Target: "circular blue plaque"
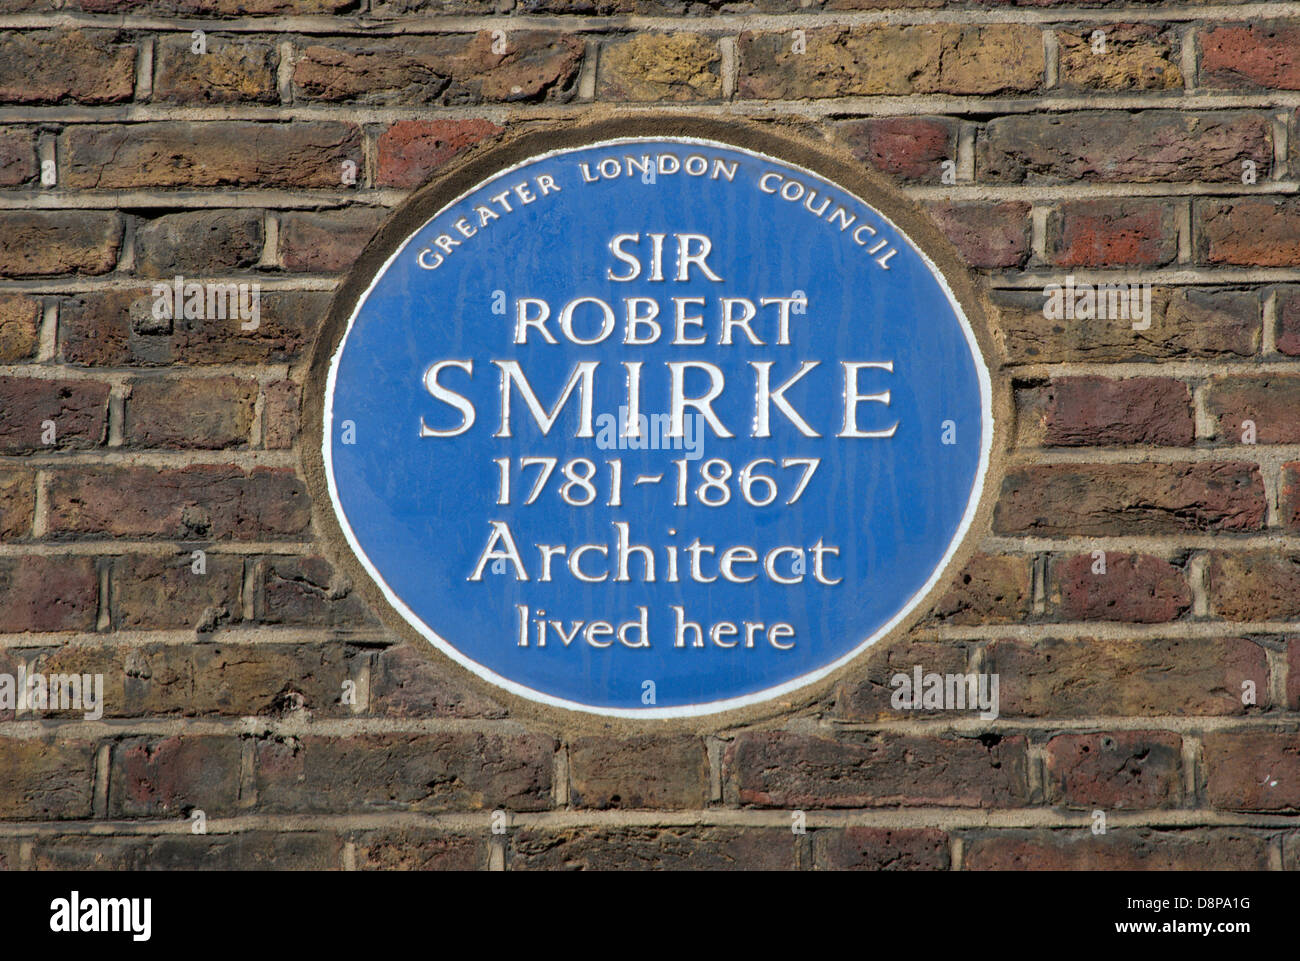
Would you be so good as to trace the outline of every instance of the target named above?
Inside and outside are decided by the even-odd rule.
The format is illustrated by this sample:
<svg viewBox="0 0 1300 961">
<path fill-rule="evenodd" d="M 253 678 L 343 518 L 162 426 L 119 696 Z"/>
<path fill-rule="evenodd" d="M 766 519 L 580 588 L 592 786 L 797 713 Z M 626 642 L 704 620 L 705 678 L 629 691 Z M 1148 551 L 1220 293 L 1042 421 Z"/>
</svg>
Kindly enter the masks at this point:
<svg viewBox="0 0 1300 961">
<path fill-rule="evenodd" d="M 745 707 L 821 679 L 902 623 L 943 578 L 980 502 L 994 434 L 990 378 L 968 318 L 933 260 L 875 207 L 810 170 L 739 146 L 688 137 L 632 137 L 573 146 L 531 156 L 464 191 L 402 240 L 360 294 L 329 361 L 321 418 L 323 471 L 333 510 L 349 547 L 396 613 L 438 649 L 479 676 L 518 695 L 555 706 L 613 716 L 680 717 Z"/>
</svg>

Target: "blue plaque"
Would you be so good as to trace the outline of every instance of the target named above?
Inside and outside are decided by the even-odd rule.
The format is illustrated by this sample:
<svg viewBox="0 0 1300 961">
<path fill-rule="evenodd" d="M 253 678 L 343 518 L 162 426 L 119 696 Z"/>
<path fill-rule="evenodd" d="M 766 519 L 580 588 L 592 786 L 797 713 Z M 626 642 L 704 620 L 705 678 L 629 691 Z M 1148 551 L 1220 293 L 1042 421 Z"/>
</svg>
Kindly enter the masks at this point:
<svg viewBox="0 0 1300 961">
<path fill-rule="evenodd" d="M 968 316 L 936 262 L 875 205 L 805 166 L 754 149 L 697 137 L 657 136 L 580 142 L 526 156 L 459 189 L 390 244 L 361 279 L 328 356 L 322 399 L 320 467 L 340 532 L 368 577 L 409 627 L 473 673 L 524 698 L 574 710 L 624 717 L 685 717 L 744 707 L 810 685 L 921 613 L 917 606 L 941 588 L 981 503 L 994 433 L 990 377 Z"/>
</svg>

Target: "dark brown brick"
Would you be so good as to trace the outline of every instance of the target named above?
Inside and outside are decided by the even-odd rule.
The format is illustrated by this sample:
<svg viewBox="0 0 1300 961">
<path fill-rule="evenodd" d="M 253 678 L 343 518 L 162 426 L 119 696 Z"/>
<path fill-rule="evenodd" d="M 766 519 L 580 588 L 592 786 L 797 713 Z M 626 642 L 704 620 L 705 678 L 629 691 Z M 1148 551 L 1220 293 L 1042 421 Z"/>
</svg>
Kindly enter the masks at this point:
<svg viewBox="0 0 1300 961">
<path fill-rule="evenodd" d="M 1203 744 L 1207 799 L 1211 807 L 1222 810 L 1292 813 L 1300 809 L 1300 736 L 1295 733 L 1270 733 L 1256 730 L 1236 733 L 1213 733 L 1205 736 Z"/>
<path fill-rule="evenodd" d="M 310 506 L 305 484 L 288 469 L 258 467 L 248 471 L 229 466 L 199 465 L 179 469 L 103 468 L 89 471 L 71 470 L 54 475 L 49 488 L 50 530 L 56 535 L 98 534 L 179 539 L 257 539 L 296 536 L 306 532 L 310 523 Z"/>
<path fill-rule="evenodd" d="M 963 870 L 1042 871 L 1083 870 L 1102 871 L 1267 870 L 1269 849 L 1264 838 L 1239 829 L 1158 831 L 1139 827 L 1094 836 L 1087 826 L 1070 830 L 1005 831 L 966 840 Z"/>
<path fill-rule="evenodd" d="M 779 732 L 757 732 L 738 735 L 724 754 L 724 777 L 741 804 L 790 808 L 826 808 L 913 805 L 1018 807 L 1027 801 L 1025 738 L 991 735 L 984 738 L 930 737 L 876 733 L 836 740 Z"/>
<path fill-rule="evenodd" d="M 462 871 L 486 870 L 488 862 L 488 845 L 483 837 L 467 837 L 411 829 L 413 830 L 366 832 L 355 839 L 356 866 L 358 870 L 410 871 L 415 870 Z"/>
<path fill-rule="evenodd" d="M 262 212 L 253 210 L 195 211 L 163 216 L 138 226 L 135 237 L 136 272 L 142 276 L 172 278 L 178 274 L 210 277 L 221 273 L 255 266 L 261 257 L 263 242 Z"/>
<path fill-rule="evenodd" d="M 11 103 L 51 104 L 68 102 L 95 103 L 114 103 L 131 99 L 134 89 L 136 46 L 127 35 L 111 31 L 56 30 L 9 31 L 0 37 L 0 101 Z"/>
<path fill-rule="evenodd" d="M 1280 551 L 1231 553 L 1215 552 L 1211 557 L 1207 572 L 1210 611 L 1217 617 L 1235 621 L 1259 621 L 1292 620 L 1300 617 L 1300 556 Z"/>
<path fill-rule="evenodd" d="M 241 743 L 236 738 L 183 736 L 163 738 L 141 736 L 125 738 L 114 745 L 110 765 L 108 807 L 110 817 L 187 817 L 192 810 L 200 809 L 209 817 L 233 815 L 239 790 Z"/>
<path fill-rule="evenodd" d="M 994 528 L 998 533 L 1061 536 L 1171 534 L 1210 531 L 1241 532 L 1262 530 L 1267 512 L 1263 483 L 1256 464 L 1200 462 L 1178 464 L 1041 465 L 1015 469 L 1007 474 L 995 512 Z"/>
<path fill-rule="evenodd" d="M 0 767 L 5 773 L 6 790 L 0 792 L 0 817 L 9 820 L 55 820 L 87 818 L 91 815 L 94 771 L 94 743 L 82 741 L 57 741 L 48 738 L 14 739 L 0 739 Z"/>
<path fill-rule="evenodd" d="M 575 828 L 566 830 L 521 829 L 511 834 L 507 865 L 509 870 L 794 870 L 798 866 L 797 839 L 788 828 L 676 827 Z"/>
<path fill-rule="evenodd" d="M 953 580 L 947 593 L 937 602 L 931 619 L 936 622 L 965 625 L 971 624 L 1017 623 L 1032 613 L 1032 573 L 1030 559 L 1025 557 L 976 554 Z"/>
<path fill-rule="evenodd" d="M 32 358 L 37 351 L 43 307 L 39 299 L 22 295 L 0 296 L 0 363 L 11 363 Z"/>
<path fill-rule="evenodd" d="M 388 213 L 377 207 L 319 213 L 302 211 L 286 212 L 280 216 L 279 235 L 281 263 L 288 270 L 332 273 L 347 270 L 354 264 Z"/>
<path fill-rule="evenodd" d="M 260 593 L 255 601 L 255 617 L 259 622 L 300 626 L 333 627 L 374 626 L 378 623 L 363 600 L 354 591 L 350 579 L 334 570 L 325 558 L 317 557 L 269 557 L 264 559 Z"/>
<path fill-rule="evenodd" d="M 99 580 L 93 558 L 81 556 L 59 556 L 46 555 L 28 557 L 0 556 L 0 632 L 8 633 L 93 630 L 96 622 Z"/>
<path fill-rule="evenodd" d="M 343 839 L 320 833 L 267 831 L 254 830 L 227 834 L 177 834 L 150 836 L 67 835 L 40 839 L 34 847 L 32 865 L 33 869 L 50 871 L 237 870 L 338 870 L 341 865 Z"/>
<path fill-rule="evenodd" d="M 1205 400 L 1206 409 L 1216 425 L 1215 438 L 1226 444 L 1246 443 L 1244 421 L 1253 423 L 1253 443 L 1268 444 L 1300 444 L 1300 378 L 1281 376 L 1249 378 L 1215 378 L 1209 382 Z"/>
<path fill-rule="evenodd" d="M 202 573 L 195 573 L 200 562 L 190 552 L 170 556 L 130 555 L 118 559 L 113 579 L 114 601 L 114 626 L 126 630 L 186 628 L 208 631 L 218 626 L 242 620 L 241 594 L 244 564 L 243 558 L 207 553 L 201 560 Z"/>
<path fill-rule="evenodd" d="M 1089 554 L 1052 558 L 1049 568 L 1049 594 L 1053 608 L 1062 620 L 1107 621 L 1148 624 L 1176 620 L 1191 608 L 1192 596 L 1184 571 L 1163 559 L 1149 555 L 1109 552 L 1104 554 L 1104 573 L 1096 573 L 1101 559 Z"/>
<path fill-rule="evenodd" d="M 868 163 L 880 171 L 903 180 L 931 183 L 941 183 L 943 160 L 956 160 L 957 129 L 955 122 L 944 118 L 906 117 L 889 117 L 848 121 L 834 127 L 836 137 L 846 144 L 858 160 Z"/>
<path fill-rule="evenodd" d="M 888 829 L 864 827 L 851 827 L 839 830 L 817 830 L 814 835 L 814 843 L 820 850 L 819 861 L 831 870 L 860 870 L 883 871 L 916 870 L 949 870 L 950 864 L 947 834 L 937 829 Z"/>
<path fill-rule="evenodd" d="M 263 447 L 267 449 L 291 449 L 298 438 L 299 412 L 301 388 L 292 381 L 277 381 L 264 387 L 264 422 Z"/>
<path fill-rule="evenodd" d="M 397 187 L 416 187 L 424 183 L 434 171 L 461 152 L 479 141 L 494 139 L 502 134 L 504 129 L 486 120 L 472 119 L 398 121 L 392 125 L 377 139 L 378 185 Z"/>
<path fill-rule="evenodd" d="M 35 476 L 26 470 L 0 470 L 0 540 L 10 541 L 27 537 L 31 533 L 35 503 Z"/>
<path fill-rule="evenodd" d="M 1016 392 L 1018 443 L 1024 446 L 1062 446 L 1066 447 L 1124 445 L 1191 446 L 1195 439 L 1195 425 L 1190 388 L 1182 382 L 1168 378 L 1138 377 L 1121 379 L 1087 376 L 1056 378 L 1048 383 L 1028 386 Z"/>
<path fill-rule="evenodd" d="M 936 203 L 929 206 L 929 210 L 941 229 L 970 266 L 987 269 L 1007 269 L 1023 266 L 1029 254 L 1030 205 L 1023 203 L 968 204 Z"/>
<path fill-rule="evenodd" d="M 88 449 L 102 445 L 107 439 L 109 385 L 85 380 L 56 380 L 28 377 L 0 377 L 0 453 L 13 454 L 74 449 Z"/>
<path fill-rule="evenodd" d="M 407 646 L 388 648 L 378 656 L 371 678 L 371 702 L 375 713 L 401 717 L 432 717 L 499 718 L 507 716 L 505 708 L 449 676 L 444 662 L 435 663 L 432 652 L 418 651 Z"/>
<path fill-rule="evenodd" d="M 1177 734 L 1155 731 L 1121 731 L 1105 733 L 1064 734 L 1051 738 L 1046 745 L 1045 786 L 1049 803 L 1070 807 L 1111 811 L 1178 807 L 1182 797 L 1181 739 Z"/>
<path fill-rule="evenodd" d="M 604 809 L 608 808 L 693 809 L 703 808 L 709 798 L 709 764 L 703 741 L 696 737 L 647 735 L 627 739 L 608 737 L 585 737 L 574 740 L 569 746 L 570 800 L 577 807 Z"/>
<path fill-rule="evenodd" d="M 30 129 L 18 127 L 0 127 L 0 187 L 11 187 L 27 185 L 35 179 L 38 173 L 38 168 L 34 137 Z"/>
<path fill-rule="evenodd" d="M 0 275 L 15 277 L 79 273 L 97 275 L 111 271 L 116 264 L 123 234 L 122 218 L 115 212 L 76 210 L 11 210 L 0 212 Z"/>
<path fill-rule="evenodd" d="M 838 685 L 835 701 L 835 715 L 846 720 L 874 721 L 888 718 L 897 719 L 901 712 L 891 704 L 894 693 L 902 688 L 890 683 L 897 674 L 912 676 L 915 667 L 920 666 L 923 673 L 966 674 L 970 660 L 969 643 L 959 642 L 903 641 L 898 643 L 876 645 L 866 656 L 864 667 Z M 919 707 L 914 710 L 908 709 L 904 716 L 913 715 L 936 716 L 945 712 L 941 709 Z"/>
<path fill-rule="evenodd" d="M 256 380 L 235 377 L 190 378 L 151 377 L 132 381 L 125 408 L 124 421 L 124 438 L 127 446 L 181 449 L 222 449 L 248 446 L 258 388 Z"/>
<path fill-rule="evenodd" d="M 209 33 L 205 37 L 206 53 L 193 54 L 191 36 L 187 35 L 159 38 L 155 46 L 155 66 L 152 99 L 159 102 L 191 104 L 252 102 L 257 103 L 277 103 L 279 99 L 277 80 L 279 57 L 273 42 L 256 40 L 245 36 L 230 37 Z"/>
</svg>

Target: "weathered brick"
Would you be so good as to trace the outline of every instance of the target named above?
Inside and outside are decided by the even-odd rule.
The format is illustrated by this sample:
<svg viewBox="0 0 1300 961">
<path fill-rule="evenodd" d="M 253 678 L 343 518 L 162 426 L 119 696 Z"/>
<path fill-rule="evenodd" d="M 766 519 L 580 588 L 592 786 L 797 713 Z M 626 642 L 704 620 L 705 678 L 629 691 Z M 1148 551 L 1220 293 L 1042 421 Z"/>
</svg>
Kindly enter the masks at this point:
<svg viewBox="0 0 1300 961">
<path fill-rule="evenodd" d="M 1183 75 L 1178 65 L 1181 47 L 1176 29 L 1156 24 L 1108 24 L 1058 31 L 1060 84 L 1063 88 L 1107 90 L 1169 90 L 1183 88 Z M 1104 34 L 1105 52 L 1099 55 L 1093 51 L 1093 34 L 1099 30 Z"/>
<path fill-rule="evenodd" d="M 973 624 L 1015 623 L 1030 615 L 1032 604 L 1032 573 L 1030 559 L 1023 557 L 976 554 L 954 578 L 947 593 L 936 604 L 930 619 L 935 622 L 966 625 Z"/>
<path fill-rule="evenodd" d="M 38 168 L 34 137 L 30 129 L 18 127 L 0 127 L 0 187 L 10 187 L 27 185 L 36 178 Z"/>
<path fill-rule="evenodd" d="M 99 582 L 93 558 L 81 556 L 0 557 L 0 633 L 93 630 L 96 621 Z"/>
<path fill-rule="evenodd" d="M 997 291 L 993 297 L 998 307 L 996 320 L 1006 356 L 1011 364 L 1148 360 L 1178 358 L 1235 358 L 1256 356 L 1260 348 L 1262 331 L 1261 304 L 1258 292 L 1187 288 L 1152 290 L 1150 329 L 1133 330 L 1136 320 L 1101 317 L 1049 320 L 1044 317 L 1045 294 L 1035 291 Z"/>
<path fill-rule="evenodd" d="M 416 187 L 424 183 L 436 169 L 475 143 L 500 136 L 504 129 L 486 120 L 473 119 L 425 120 L 397 121 L 381 134 L 377 141 L 378 179 L 379 186 Z"/>
<path fill-rule="evenodd" d="M 950 866 L 947 834 L 937 829 L 890 829 L 863 827 L 851 827 L 837 830 L 817 830 L 813 836 L 819 862 L 832 870 L 861 870 L 884 871 L 915 870 L 947 870 Z"/>
<path fill-rule="evenodd" d="M 741 827 L 691 827 L 668 827 L 579 828 L 550 831 L 528 827 L 511 833 L 507 865 L 509 870 L 792 870 L 798 866 L 797 839 L 789 829 Z"/>
<path fill-rule="evenodd" d="M 739 97 L 750 99 L 794 99 L 887 94 L 986 94 L 1034 91 L 1042 86 L 1044 65 L 1042 35 L 1037 27 L 1017 24 L 907 26 L 872 24 L 863 26 L 814 28 L 806 31 L 806 52 L 794 52 L 790 31 L 768 32 L 745 31 L 739 36 Z"/>
<path fill-rule="evenodd" d="M 258 388 L 257 381 L 231 376 L 209 378 L 185 378 L 153 377 L 132 381 L 125 406 L 123 428 L 125 444 L 132 447 L 219 449 L 248 446 Z"/>
<path fill-rule="evenodd" d="M 241 593 L 244 563 L 242 557 L 206 553 L 201 562 L 202 573 L 196 573 L 195 566 L 200 562 L 189 552 L 169 556 L 129 555 L 118 560 L 113 579 L 113 623 L 119 629 L 193 628 L 204 631 L 242 619 Z"/>
<path fill-rule="evenodd" d="M 0 297 L 0 363 L 11 363 L 32 358 L 39 346 L 39 334 L 43 311 L 43 306 L 39 299 L 18 294 Z"/>
<path fill-rule="evenodd" d="M 717 100 L 722 94 L 721 54 L 716 41 L 708 37 L 690 33 L 638 33 L 604 44 L 599 56 L 599 94 L 604 99 L 620 101 L 647 102 Z"/>
<path fill-rule="evenodd" d="M 1046 745 L 1045 785 L 1048 802 L 1075 808 L 1114 810 L 1136 810 L 1177 807 L 1182 799 L 1181 738 L 1178 734 L 1156 731 L 1121 731 L 1106 733 L 1064 734 L 1051 738 Z"/>
<path fill-rule="evenodd" d="M 165 738 L 142 736 L 124 738 L 113 746 L 108 787 L 108 810 L 111 817 L 182 817 L 199 808 L 209 817 L 233 814 L 239 791 L 241 742 L 234 738 L 179 735 Z"/>
<path fill-rule="evenodd" d="M 1126 445 L 1191 446 L 1195 439 L 1195 423 L 1190 388 L 1183 382 L 1168 378 L 1142 377 L 1116 379 L 1094 376 L 1056 378 L 1045 384 L 1028 386 L 1016 391 L 1018 445 L 1064 447 Z"/>
<path fill-rule="evenodd" d="M 1143 828 L 1112 831 L 1104 835 L 1093 835 L 1086 827 L 1069 830 L 1006 831 L 965 840 L 963 870 L 999 870 L 1090 870 L 1095 871 L 1266 870 L 1268 866 L 1268 845 L 1262 837 L 1237 829 L 1160 831 Z"/>
<path fill-rule="evenodd" d="M 35 477 L 31 472 L 23 470 L 0 470 L 0 540 L 13 540 L 27 537 L 31 533 L 35 503 Z"/>
<path fill-rule="evenodd" d="M 1206 783 L 1206 797 L 1211 807 L 1223 810 L 1273 812 L 1294 812 L 1300 809 L 1300 736 L 1295 733 L 1271 733 L 1255 730 L 1247 732 L 1207 734 L 1202 741 Z"/>
<path fill-rule="evenodd" d="M 1231 111 L 1197 112 L 1152 110 L 1136 112 L 1088 111 L 1058 114 L 1019 114 L 991 119 L 979 134 L 977 145 L 977 179 L 997 183 L 1042 183 L 1067 184 L 1082 182 L 1240 182 L 1243 160 L 1254 160 L 1260 178 L 1267 176 L 1273 161 L 1272 124 L 1267 114 Z"/>
<path fill-rule="evenodd" d="M 912 805 L 1017 807 L 1026 803 L 1026 747 L 1024 738 L 987 735 L 982 738 L 911 736 L 880 732 L 835 740 L 781 732 L 755 732 L 738 735 L 724 753 L 723 771 L 727 787 L 741 804 L 791 808 L 826 808 Z"/>
<path fill-rule="evenodd" d="M 63 361 L 80 366 L 137 366 L 288 363 L 303 357 L 329 304 L 329 292 L 268 292 L 260 295 L 256 329 L 246 330 L 240 317 L 155 319 L 152 289 L 92 291 L 65 300 L 60 311 L 60 348 Z"/>
<path fill-rule="evenodd" d="M 197 123 L 170 121 L 120 125 L 75 124 L 62 133 L 59 152 L 63 160 L 63 184 L 68 187 L 109 189 L 219 187 L 339 189 L 346 160 L 360 166 L 363 160 L 360 129 L 351 123 L 297 121 L 290 123 L 226 122 Z"/>
<path fill-rule="evenodd" d="M 486 870 L 488 862 L 488 845 L 482 837 L 471 837 L 411 829 L 407 830 L 366 832 L 355 839 L 356 869 L 361 870 L 425 870 L 458 871 Z"/>
<path fill-rule="evenodd" d="M 897 673 L 912 676 L 915 667 L 921 667 L 923 673 L 962 674 L 967 672 L 970 657 L 969 644 L 962 642 L 904 641 L 887 645 L 876 645 L 866 656 L 866 662 L 862 669 L 838 685 L 835 697 L 835 715 L 846 720 L 873 721 L 915 714 L 933 716 L 944 713 L 942 709 L 920 707 L 907 710 L 905 715 L 892 705 L 892 697 L 902 686 L 890 684 Z"/>
<path fill-rule="evenodd" d="M 98 447 L 107 439 L 109 385 L 85 380 L 56 380 L 28 377 L 0 377 L 0 453 L 12 454 Z"/>
<path fill-rule="evenodd" d="M 266 449 L 290 449 L 298 438 L 299 412 L 301 388 L 292 381 L 278 381 L 267 385 L 264 390 L 264 422 L 263 445 Z"/>
<path fill-rule="evenodd" d="M 451 678 L 439 663 L 435 663 L 429 655 L 406 645 L 385 649 L 377 658 L 371 677 L 371 704 L 375 713 L 401 717 L 428 717 L 501 718 L 507 715 L 505 708 Z"/>
<path fill-rule="evenodd" d="M 1130 623 L 1158 623 L 1176 620 L 1191 608 L 1192 596 L 1184 571 L 1163 559 L 1149 555 L 1109 552 L 1104 555 L 1104 573 L 1095 573 L 1100 559 L 1091 554 L 1052 558 L 1049 568 L 1049 597 L 1057 615 L 1064 620 L 1111 621 Z"/>
<path fill-rule="evenodd" d="M 1000 711 L 1003 716 L 1064 717 L 1178 715 L 1187 716 L 1219 716 L 1248 713 L 1241 701 L 1242 683 L 1248 679 L 1255 683 L 1259 710 L 1269 707 L 1269 671 L 1264 648 L 1242 638 L 1143 639 L 1048 638 L 1035 642 L 1001 639 L 988 645 L 988 670 L 1000 675 Z"/>
<path fill-rule="evenodd" d="M 1300 202 L 1293 198 L 1260 197 L 1231 200 L 1207 199 L 1196 204 L 1195 221 L 1198 225 L 1197 254 L 1200 262 L 1210 264 L 1252 266 L 1291 267 L 1300 259 Z"/>
<path fill-rule="evenodd" d="M 286 212 L 280 216 L 279 232 L 280 260 L 285 269 L 292 270 L 334 273 L 346 270 L 353 265 L 388 213 L 383 208 L 361 208 L 344 211 L 333 211 L 321 213 L 301 211 Z"/>
<path fill-rule="evenodd" d="M 1300 618 L 1300 556 L 1280 551 L 1251 551 L 1237 553 L 1215 552 L 1211 557 L 1207 572 L 1210 611 L 1218 617 L 1234 621 L 1282 621 Z"/>
<path fill-rule="evenodd" d="M 260 593 L 256 597 L 254 607 L 256 619 L 262 622 L 300 626 L 341 627 L 374 626 L 378 623 L 361 597 L 354 593 L 350 579 L 334 570 L 323 557 L 269 557 L 264 559 Z"/>
<path fill-rule="evenodd" d="M 138 13 L 149 12 L 190 16 L 246 16 L 343 13 L 358 6 L 358 0 L 74 0 L 83 11 L 99 13 Z"/>
<path fill-rule="evenodd" d="M 1041 465 L 1014 469 L 1006 476 L 995 512 L 994 528 L 998 533 L 1068 536 L 1169 534 L 1211 531 L 1240 532 L 1262 530 L 1265 521 L 1266 505 L 1262 479 L 1257 464 L 1199 462 L 1178 464 Z"/>
<path fill-rule="evenodd" d="M 224 211 L 196 211 L 162 216 L 138 226 L 135 237 L 136 272 L 142 276 L 172 278 L 176 275 L 214 276 L 228 271 L 251 268 L 259 262 L 263 245 L 263 216 L 259 210 L 228 210 Z"/>
<path fill-rule="evenodd" d="M 73 273 L 102 274 L 112 270 L 117 261 L 123 233 L 122 218 L 115 212 L 76 210 L 12 210 L 0 212 L 0 276 L 44 276 Z"/>
<path fill-rule="evenodd" d="M 1030 207 L 1027 203 L 957 204 L 943 202 L 929 205 L 929 212 L 966 262 L 973 267 L 987 269 L 1007 269 L 1023 266 L 1030 252 Z"/>
<path fill-rule="evenodd" d="M 848 121 L 835 126 L 834 133 L 851 151 L 856 158 L 887 174 L 904 180 L 933 183 L 941 182 L 943 160 L 956 158 L 957 128 L 955 122 L 944 118 L 904 117 L 887 117 Z"/>
<path fill-rule="evenodd" d="M 1105 199 L 1065 202 L 1049 214 L 1047 226 L 1049 258 L 1059 267 L 1161 266 L 1172 262 L 1177 254 L 1177 231 L 1173 205 L 1162 201 Z"/>
<path fill-rule="evenodd" d="M 1286 705 L 1288 710 L 1296 710 L 1300 705 L 1300 638 L 1290 636 L 1287 640 L 1287 666 Z M 1262 691 L 1262 685 L 1257 685 L 1256 697 L 1262 700 L 1267 699 L 1267 692 Z"/>
<path fill-rule="evenodd" d="M 1279 512 L 1283 525 L 1290 530 L 1300 530 L 1300 461 L 1282 465 L 1281 487 L 1279 493 Z"/>
<path fill-rule="evenodd" d="M 1214 426 L 1213 437 L 1225 443 L 1293 444 L 1300 443 L 1300 378 L 1281 376 L 1247 378 L 1214 378 L 1209 382 L 1205 397 L 1205 406 Z M 1246 420 L 1253 424 L 1253 437 L 1247 442 L 1244 437 Z"/>
<path fill-rule="evenodd" d="M 245 36 L 231 37 L 208 33 L 205 38 L 206 52 L 199 54 L 192 52 L 192 38 L 188 35 L 158 38 L 155 48 L 155 70 L 152 99 L 156 101 L 188 104 L 249 102 L 278 103 L 277 71 L 279 59 L 274 42 L 257 40 Z"/>
<path fill-rule="evenodd" d="M 0 103 L 112 103 L 130 100 L 134 92 L 136 46 L 128 35 L 111 31 L 54 30 L 8 31 L 0 36 Z"/>
<path fill-rule="evenodd" d="M 1300 23 L 1280 21 L 1264 23 L 1225 25 L 1202 30 L 1198 35 L 1199 59 L 1199 84 L 1210 87 L 1243 88 L 1300 89 Z"/>
<path fill-rule="evenodd" d="M 86 741 L 57 741 L 45 738 L 19 739 L 0 739 L 0 770 L 4 771 L 6 789 L 0 792 L 0 817 L 9 820 L 55 820 L 85 818 L 91 816 L 94 772 L 94 744 Z"/>
<path fill-rule="evenodd" d="M 1288 356 L 1300 356 L 1300 287 L 1282 287 L 1277 290 L 1277 316 L 1276 347 L 1279 352 Z"/>
<path fill-rule="evenodd" d="M 304 483 L 289 469 L 258 467 L 248 471 L 229 466 L 197 465 L 176 470 L 137 467 L 63 471 L 51 478 L 49 496 L 49 530 L 56 535 L 103 534 L 122 536 L 215 540 L 287 537 L 304 534 L 310 525 L 310 503 Z"/>
<path fill-rule="evenodd" d="M 379 104 L 434 104 L 457 105 L 487 102 L 533 102 L 571 98 L 584 51 L 582 40 L 573 35 L 523 30 L 509 33 L 505 53 L 494 53 L 492 33 L 409 36 L 378 39 L 330 39 L 306 43 L 295 53 L 293 84 L 295 100 Z"/>
<path fill-rule="evenodd" d="M 343 841 L 338 837 L 312 832 L 254 831 L 223 834 L 189 834 L 107 836 L 99 835 L 68 835 L 40 839 L 34 846 L 32 869 L 65 871 L 220 870 L 337 870 L 341 865 Z"/>
<path fill-rule="evenodd" d="M 320 813 L 359 813 L 381 811 L 509 810 L 526 811 L 544 810 L 551 805 L 554 741 L 548 737 L 532 734 L 499 735 L 469 732 L 429 734 L 366 734 L 337 739 L 314 735 L 297 738 L 259 740 L 256 747 L 256 780 L 260 811 L 271 812 Z"/>
<path fill-rule="evenodd" d="M 604 809 L 608 808 L 693 809 L 703 808 L 709 798 L 709 764 L 703 741 L 696 737 L 648 735 L 634 738 L 586 737 L 576 739 L 569 745 L 570 801 L 577 807 Z"/>
</svg>

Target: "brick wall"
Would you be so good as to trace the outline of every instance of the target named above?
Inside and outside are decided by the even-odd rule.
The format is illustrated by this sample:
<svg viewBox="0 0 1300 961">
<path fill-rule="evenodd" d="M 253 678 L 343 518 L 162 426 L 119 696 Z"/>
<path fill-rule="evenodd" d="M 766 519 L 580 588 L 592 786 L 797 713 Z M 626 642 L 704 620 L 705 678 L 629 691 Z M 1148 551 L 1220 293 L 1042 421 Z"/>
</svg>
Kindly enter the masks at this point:
<svg viewBox="0 0 1300 961">
<path fill-rule="evenodd" d="M 0 864 L 12 868 L 121 866 L 550 868 L 554 867 L 1018 868 L 1042 866 L 1281 869 L 1300 860 L 1300 282 L 1300 4 L 756 0 L 738 4 L 640 0 L 0 0 L 0 619 L 0 670 L 103 673 L 106 707 L 101 721 L 0 712 Z M 298 406 L 312 343 L 334 287 L 388 211 L 453 156 L 515 128 L 647 107 L 753 119 L 844 143 L 927 208 L 985 283 L 1018 417 L 997 511 L 976 558 L 912 636 L 873 650 L 822 700 L 755 726 L 628 736 L 524 717 L 425 651 L 397 642 L 323 557 L 299 460 Z M 935 671 L 995 671 L 1001 678 L 1001 717 L 891 710 L 889 676 L 918 664 Z M 262 284 L 259 329 L 151 316 L 151 284 L 174 276 Z M 1043 287 L 1068 275 L 1154 284 L 1152 325 L 1043 318 Z M 492 833 L 492 811 L 507 811 L 508 833 Z"/>
</svg>

